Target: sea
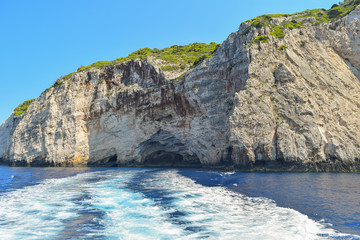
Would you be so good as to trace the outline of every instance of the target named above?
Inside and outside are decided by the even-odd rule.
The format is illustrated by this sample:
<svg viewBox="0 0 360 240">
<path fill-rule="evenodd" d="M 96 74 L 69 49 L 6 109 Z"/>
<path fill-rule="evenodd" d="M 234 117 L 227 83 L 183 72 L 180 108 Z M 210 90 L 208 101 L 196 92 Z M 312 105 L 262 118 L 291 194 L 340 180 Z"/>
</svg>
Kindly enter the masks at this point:
<svg viewBox="0 0 360 240">
<path fill-rule="evenodd" d="M 139 168 L 29 168 L 0 166 L 0 239 L 132 239 L 136 240 L 145 239 L 261 239 L 291 240 L 296 239 L 360 239 L 360 173 L 296 173 L 232 172 L 209 169 Z"/>
</svg>

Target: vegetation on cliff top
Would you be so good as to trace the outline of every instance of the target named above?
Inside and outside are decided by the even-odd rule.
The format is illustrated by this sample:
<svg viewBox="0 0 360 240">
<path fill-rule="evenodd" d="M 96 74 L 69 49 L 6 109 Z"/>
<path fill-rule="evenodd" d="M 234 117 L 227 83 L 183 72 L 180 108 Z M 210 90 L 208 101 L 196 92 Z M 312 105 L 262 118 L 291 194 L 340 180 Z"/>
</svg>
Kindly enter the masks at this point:
<svg viewBox="0 0 360 240">
<path fill-rule="evenodd" d="M 20 116 L 26 113 L 26 112 L 28 108 L 31 104 L 31 103 L 35 101 L 37 99 L 30 99 L 25 101 L 21 104 L 17 106 L 14 110 L 14 115 L 16 116 Z"/>
<path fill-rule="evenodd" d="M 250 20 L 246 21 L 249 25 L 256 28 L 269 27 L 271 30 L 270 34 L 277 38 L 281 38 L 285 37 L 284 29 L 290 29 L 301 28 L 304 24 L 309 23 L 313 25 L 318 25 L 322 23 L 327 23 L 335 21 L 345 16 L 355 9 L 360 3 L 360 0 L 346 0 L 338 4 L 334 4 L 329 10 L 323 9 L 316 9 L 308 10 L 298 13 L 290 14 L 274 14 L 262 15 Z M 274 24 L 273 18 L 278 18 L 280 17 L 286 17 L 286 20 L 281 23 L 281 25 Z M 246 34 L 251 30 L 250 26 L 249 28 L 245 29 L 242 35 Z M 313 21 L 306 21 L 309 19 L 313 19 Z"/>
<path fill-rule="evenodd" d="M 192 68 L 198 65 L 203 61 L 208 58 L 212 56 L 220 45 L 214 42 L 209 43 L 211 44 L 199 43 L 194 43 L 187 45 L 180 46 L 176 45 L 162 49 L 151 49 L 147 47 L 138 50 L 130 54 L 126 57 L 122 57 L 111 61 L 99 61 L 94 63 L 87 66 L 80 66 L 76 72 L 71 73 L 56 80 L 52 87 L 56 87 L 60 85 L 65 81 L 69 79 L 74 73 L 78 72 L 87 71 L 93 68 L 97 69 L 104 68 L 105 66 L 117 64 L 131 60 L 138 59 L 145 61 L 150 57 L 160 59 L 163 63 L 161 67 L 163 71 L 172 71 L 180 69 L 184 69 L 183 70 Z"/>
<path fill-rule="evenodd" d="M 188 64 L 192 64 L 200 58 L 209 57 L 214 53 L 216 49 L 220 44 L 213 42 L 209 43 L 211 44 L 199 43 L 195 43 L 187 45 L 182 46 L 174 45 L 170 47 L 162 49 L 151 49 L 147 47 L 138 50 L 130 54 L 126 57 L 122 57 L 117 59 L 113 61 L 99 61 L 92 64 L 88 66 L 82 66 L 78 68 L 77 72 L 91 69 L 92 68 L 100 68 L 107 65 L 112 64 L 116 64 L 135 59 L 140 59 L 144 61 L 149 57 L 154 57 L 162 60 L 169 63 L 184 65 Z"/>
<path fill-rule="evenodd" d="M 300 13 L 293 14 L 290 16 L 293 16 L 295 20 L 296 19 L 306 18 L 311 17 L 315 18 L 317 21 L 313 24 L 316 25 L 325 22 L 330 22 L 335 21 L 345 16 L 355 9 L 360 3 L 360 0 L 346 0 L 343 2 L 338 3 L 340 4 L 333 4 L 333 5 L 329 10 L 323 9 L 319 9 L 307 10 Z"/>
</svg>

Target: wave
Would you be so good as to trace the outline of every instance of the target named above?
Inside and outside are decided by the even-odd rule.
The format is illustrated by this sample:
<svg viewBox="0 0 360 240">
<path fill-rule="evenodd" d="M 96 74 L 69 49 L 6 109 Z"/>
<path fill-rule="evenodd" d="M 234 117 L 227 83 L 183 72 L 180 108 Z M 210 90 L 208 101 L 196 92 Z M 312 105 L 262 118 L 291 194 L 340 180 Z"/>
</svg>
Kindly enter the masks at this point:
<svg viewBox="0 0 360 240">
<path fill-rule="evenodd" d="M 269 199 L 248 197 L 219 186 L 209 187 L 198 184 L 172 170 L 130 169 L 132 170 L 111 170 L 79 174 L 73 177 L 46 180 L 39 184 L 14 191 L 0 197 L 0 234 L 3 239 L 158 239 L 315 239 L 360 239 L 358 236 L 343 234 L 332 229 L 329 224 L 315 221 L 292 209 L 278 207 L 275 202 Z"/>
</svg>

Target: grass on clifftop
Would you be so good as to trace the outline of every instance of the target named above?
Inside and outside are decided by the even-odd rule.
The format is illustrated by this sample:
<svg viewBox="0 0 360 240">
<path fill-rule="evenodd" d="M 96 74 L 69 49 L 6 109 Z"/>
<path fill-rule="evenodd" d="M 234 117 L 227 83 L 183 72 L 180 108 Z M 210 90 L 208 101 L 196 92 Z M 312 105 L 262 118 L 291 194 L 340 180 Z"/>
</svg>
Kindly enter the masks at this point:
<svg viewBox="0 0 360 240">
<path fill-rule="evenodd" d="M 312 21 L 312 25 L 318 25 L 322 23 L 326 23 L 335 21 L 345 16 L 355 9 L 360 3 L 360 0 L 346 0 L 338 4 L 334 4 L 329 10 L 323 9 L 317 9 L 307 10 L 299 13 L 291 14 L 272 14 L 262 15 L 250 20 L 246 21 L 249 25 L 256 28 L 268 27 L 272 30 L 270 34 L 277 38 L 281 38 L 285 37 L 285 33 L 283 31 L 286 29 L 290 29 L 301 28 L 305 24 L 303 20 L 307 18 L 312 18 L 316 21 Z M 286 17 L 287 19 L 279 25 L 274 24 L 272 20 L 274 18 L 278 18 L 280 17 Z M 250 30 L 249 26 L 242 34 L 243 35 L 247 34 Z"/>
<path fill-rule="evenodd" d="M 204 55 L 207 58 L 214 54 L 216 49 L 220 44 L 213 42 L 209 43 L 211 44 L 199 43 L 195 43 L 187 45 L 182 46 L 174 45 L 170 47 L 162 49 L 158 49 L 154 48 L 155 49 L 145 48 L 141 49 L 128 55 L 129 56 L 124 58 L 120 58 L 108 63 L 114 64 L 119 63 L 138 58 L 145 61 L 147 57 L 154 57 L 162 60 L 171 64 L 193 64 L 201 58 L 204 58 Z"/>
<path fill-rule="evenodd" d="M 35 101 L 37 99 L 30 99 L 25 101 L 21 104 L 17 106 L 14 110 L 14 115 L 16 116 L 20 116 L 26 113 L 26 112 L 28 108 L 31 104 L 31 103 Z"/>
<path fill-rule="evenodd" d="M 69 79 L 74 73 L 78 72 L 87 71 L 93 68 L 98 69 L 104 68 L 105 66 L 112 65 L 136 59 L 140 59 L 144 61 L 149 57 L 153 57 L 159 59 L 163 61 L 164 65 L 162 68 L 163 71 L 172 71 L 180 69 L 192 68 L 198 65 L 203 61 L 208 58 L 212 56 L 220 45 L 214 42 L 209 43 L 211 44 L 199 43 L 194 43 L 187 45 L 180 46 L 178 45 L 174 45 L 170 47 L 162 49 L 151 49 L 147 47 L 138 50 L 130 54 L 126 57 L 122 57 L 111 61 L 99 61 L 94 63 L 87 66 L 80 66 L 77 71 L 69 74 L 65 76 L 59 78 L 51 87 L 56 87 L 61 85 L 65 81 Z"/>
</svg>

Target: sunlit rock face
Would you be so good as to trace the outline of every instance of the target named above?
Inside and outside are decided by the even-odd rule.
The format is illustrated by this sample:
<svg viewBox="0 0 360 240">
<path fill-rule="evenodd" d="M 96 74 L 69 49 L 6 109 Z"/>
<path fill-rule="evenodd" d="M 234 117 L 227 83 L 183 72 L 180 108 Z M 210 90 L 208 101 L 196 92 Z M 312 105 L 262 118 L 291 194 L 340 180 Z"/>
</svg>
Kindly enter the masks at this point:
<svg viewBox="0 0 360 240">
<path fill-rule="evenodd" d="M 284 30 L 285 38 L 270 37 L 268 42 L 253 42 L 258 35 L 271 35 L 268 27 L 248 29 L 247 22 L 241 25 L 238 32 L 232 33 L 217 50 L 214 56 L 188 72 L 179 80 L 170 80 L 157 68 L 145 61 L 131 61 L 75 74 L 67 81 L 44 92 L 29 108 L 21 118 L 12 116 L 0 126 L 0 160 L 15 165 L 50 166 L 113 166 L 224 167 L 229 168 L 328 171 L 354 171 L 360 167 L 360 84 L 359 80 L 360 60 L 360 9 L 357 8 L 344 18 L 332 23 Z M 281 44 L 288 48 L 280 50 Z"/>
</svg>

